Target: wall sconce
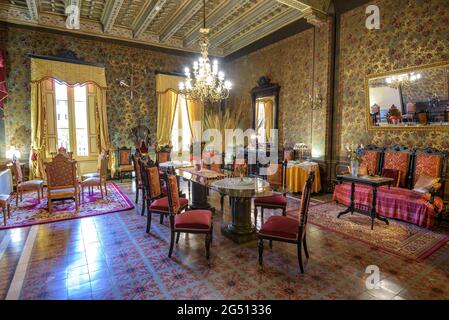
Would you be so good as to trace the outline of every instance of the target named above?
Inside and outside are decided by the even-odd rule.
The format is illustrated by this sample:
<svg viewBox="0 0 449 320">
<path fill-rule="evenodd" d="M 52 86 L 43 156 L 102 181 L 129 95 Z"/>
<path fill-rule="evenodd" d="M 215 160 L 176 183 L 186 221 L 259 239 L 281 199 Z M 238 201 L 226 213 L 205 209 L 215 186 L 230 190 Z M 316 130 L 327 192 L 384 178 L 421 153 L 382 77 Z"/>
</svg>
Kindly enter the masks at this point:
<svg viewBox="0 0 449 320">
<path fill-rule="evenodd" d="M 21 155 L 20 151 L 18 150 L 13 146 L 11 146 L 6 152 L 6 158 L 11 159 L 13 162 L 19 159 L 20 159 Z"/>
</svg>

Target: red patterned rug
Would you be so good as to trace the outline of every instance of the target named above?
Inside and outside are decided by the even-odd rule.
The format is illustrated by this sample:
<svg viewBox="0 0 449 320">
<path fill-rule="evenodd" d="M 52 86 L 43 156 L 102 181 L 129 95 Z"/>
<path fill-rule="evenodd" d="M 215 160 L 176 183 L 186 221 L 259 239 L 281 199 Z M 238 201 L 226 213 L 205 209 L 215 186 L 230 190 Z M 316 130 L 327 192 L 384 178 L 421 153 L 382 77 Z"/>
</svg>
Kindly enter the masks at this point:
<svg viewBox="0 0 449 320">
<path fill-rule="evenodd" d="M 102 199 L 100 191 L 95 188 L 94 195 L 89 195 L 85 190 L 85 198 L 79 209 L 79 213 L 75 214 L 75 205 L 74 201 L 67 201 L 64 203 L 58 201 L 53 204 L 53 212 L 50 214 L 47 209 L 47 202 L 46 197 L 39 205 L 36 193 L 28 193 L 24 194 L 23 200 L 17 207 L 15 204 L 15 199 L 13 199 L 11 207 L 11 217 L 7 221 L 7 226 L 1 225 L 0 230 L 48 223 L 59 221 L 81 218 L 117 212 L 128 210 L 134 208 L 134 205 L 115 183 L 107 183 L 108 195 Z"/>
<path fill-rule="evenodd" d="M 449 241 L 449 225 L 446 223 L 440 223 L 435 226 L 433 230 L 426 229 L 407 223 L 395 220 L 389 219 L 390 225 L 384 223 L 376 220 L 374 230 L 371 230 L 371 219 L 367 216 L 355 213 L 345 215 L 338 219 L 338 213 L 346 209 L 346 208 L 333 202 L 329 202 L 319 205 L 310 207 L 309 212 L 309 221 L 316 226 L 326 229 L 363 242 L 370 246 L 395 254 L 402 257 L 419 261 L 424 260 L 440 248 Z M 293 216 L 295 212 L 288 212 L 288 214 Z"/>
</svg>

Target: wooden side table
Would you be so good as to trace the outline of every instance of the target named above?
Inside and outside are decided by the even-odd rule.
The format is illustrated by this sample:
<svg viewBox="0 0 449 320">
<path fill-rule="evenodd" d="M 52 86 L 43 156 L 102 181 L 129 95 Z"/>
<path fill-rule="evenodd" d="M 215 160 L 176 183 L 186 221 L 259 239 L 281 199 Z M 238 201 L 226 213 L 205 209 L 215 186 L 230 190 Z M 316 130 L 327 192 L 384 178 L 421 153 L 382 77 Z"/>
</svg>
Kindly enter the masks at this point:
<svg viewBox="0 0 449 320">
<path fill-rule="evenodd" d="M 10 195 L 6 195 L 0 194 L 0 205 L 2 208 L 3 216 L 4 220 L 4 224 L 6 227 L 7 222 L 7 218 L 10 218 L 10 205 L 11 197 Z"/>
</svg>

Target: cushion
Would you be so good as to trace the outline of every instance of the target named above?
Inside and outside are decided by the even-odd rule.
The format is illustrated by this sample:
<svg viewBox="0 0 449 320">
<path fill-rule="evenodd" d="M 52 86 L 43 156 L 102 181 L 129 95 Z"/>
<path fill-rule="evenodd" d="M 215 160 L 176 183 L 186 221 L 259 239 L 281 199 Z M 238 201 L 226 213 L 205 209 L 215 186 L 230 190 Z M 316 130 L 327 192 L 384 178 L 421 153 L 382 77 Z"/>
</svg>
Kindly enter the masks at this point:
<svg viewBox="0 0 449 320">
<path fill-rule="evenodd" d="M 203 230 L 208 230 L 211 228 L 212 220 L 212 212 L 208 210 L 191 210 L 175 216 L 175 229 Z"/>
<path fill-rule="evenodd" d="M 152 202 L 150 206 L 150 210 L 160 211 L 164 211 L 168 212 L 168 197 L 163 197 Z M 188 200 L 184 198 L 180 198 L 179 200 L 181 208 L 183 208 L 187 206 L 188 204 Z"/>
<path fill-rule="evenodd" d="M 151 198 L 155 198 L 160 196 L 161 194 L 161 190 L 160 179 L 158 173 L 158 167 L 154 166 L 152 167 L 147 168 L 147 173 L 150 190 L 149 189 Z"/>
<path fill-rule="evenodd" d="M 21 183 L 20 182 L 20 187 L 35 186 L 39 186 L 43 185 L 44 182 L 41 180 L 32 180 L 28 181 L 25 181 Z"/>
<path fill-rule="evenodd" d="M 441 156 L 437 155 L 432 155 L 420 154 L 416 156 L 415 170 L 414 175 L 415 175 L 414 182 L 416 184 L 422 174 L 423 175 L 431 177 L 439 177 L 441 160 Z"/>
<path fill-rule="evenodd" d="M 369 174 L 368 169 L 368 167 L 364 166 L 360 166 L 358 172 L 359 174 L 363 176 L 367 176 Z"/>
<path fill-rule="evenodd" d="M 76 195 L 75 188 L 68 188 L 64 189 L 60 189 L 48 190 L 48 191 L 50 194 L 51 198 L 56 198 L 71 197 Z"/>
<path fill-rule="evenodd" d="M 255 199 L 255 204 L 260 205 L 267 205 L 286 206 L 287 204 L 287 198 L 281 195 L 272 195 L 274 196 L 260 197 Z"/>
<path fill-rule="evenodd" d="M 80 177 L 82 177 L 82 179 L 86 179 L 91 178 L 99 177 L 99 173 L 87 173 L 89 174 L 84 174 Z"/>
<path fill-rule="evenodd" d="M 0 194 L 0 204 L 3 205 L 9 202 L 11 198 L 11 196 L 10 195 Z"/>
<path fill-rule="evenodd" d="M 88 185 L 95 184 L 99 184 L 101 180 L 100 179 L 99 177 L 93 177 L 91 178 L 86 179 L 80 183 L 82 184 L 80 185 Z"/>
<path fill-rule="evenodd" d="M 421 193 L 428 193 L 435 183 L 438 183 L 439 179 L 436 179 L 432 177 L 424 175 L 421 175 L 416 183 L 414 187 L 414 191 Z"/>
<path fill-rule="evenodd" d="M 259 232 L 260 235 L 288 239 L 293 240 L 297 239 L 298 228 L 299 224 L 298 220 L 287 217 L 281 216 L 271 216 L 263 225 Z"/>
<path fill-rule="evenodd" d="M 399 170 L 391 169 L 385 169 L 385 167 L 382 171 L 382 177 L 394 179 L 393 186 L 398 187 L 400 187 L 399 186 L 401 179 L 401 173 Z"/>
<path fill-rule="evenodd" d="M 400 181 L 400 187 L 406 187 L 406 182 L 409 160 L 409 154 L 404 152 L 386 152 L 384 158 L 384 166 L 382 166 L 386 169 L 393 169 L 398 170 L 401 172 Z"/>
</svg>

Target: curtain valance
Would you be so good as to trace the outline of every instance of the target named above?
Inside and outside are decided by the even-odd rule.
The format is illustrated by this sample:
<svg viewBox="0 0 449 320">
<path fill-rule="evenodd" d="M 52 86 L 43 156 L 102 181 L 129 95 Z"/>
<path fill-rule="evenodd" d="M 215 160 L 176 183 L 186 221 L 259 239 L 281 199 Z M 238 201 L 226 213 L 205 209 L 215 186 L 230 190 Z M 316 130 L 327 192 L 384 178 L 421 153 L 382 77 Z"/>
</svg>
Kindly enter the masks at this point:
<svg viewBox="0 0 449 320">
<path fill-rule="evenodd" d="M 69 85 L 73 85 L 87 83 L 94 83 L 101 88 L 107 88 L 105 73 L 105 68 L 96 66 L 78 64 L 34 58 L 31 58 L 31 82 L 38 82 L 44 79 L 49 78 L 57 79 L 63 81 Z"/>
<path fill-rule="evenodd" d="M 185 80 L 185 78 L 180 76 L 169 75 L 163 74 L 157 74 L 156 77 L 156 89 L 158 94 L 162 94 L 168 92 L 168 91 L 172 91 L 177 94 L 179 93 L 179 83 Z"/>
</svg>

